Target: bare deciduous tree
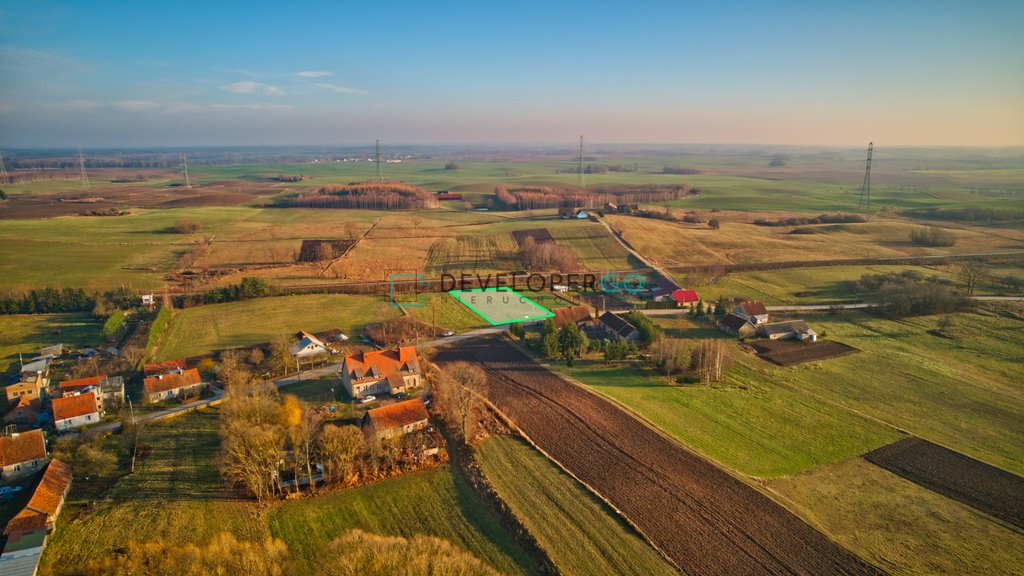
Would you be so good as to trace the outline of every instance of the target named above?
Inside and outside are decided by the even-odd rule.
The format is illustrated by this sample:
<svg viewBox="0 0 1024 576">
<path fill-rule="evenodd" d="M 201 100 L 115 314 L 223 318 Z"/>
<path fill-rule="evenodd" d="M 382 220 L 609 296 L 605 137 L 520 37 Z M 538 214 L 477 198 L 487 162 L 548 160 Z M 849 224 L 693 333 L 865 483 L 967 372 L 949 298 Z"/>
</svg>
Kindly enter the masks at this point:
<svg viewBox="0 0 1024 576">
<path fill-rule="evenodd" d="M 728 362 L 728 350 L 724 341 L 717 339 L 703 339 L 698 342 L 691 356 L 691 368 L 698 380 L 704 383 L 719 382 L 723 379 L 724 371 Z"/>
<path fill-rule="evenodd" d="M 323 462 L 328 481 L 335 482 L 347 480 L 355 471 L 358 460 L 367 451 L 366 438 L 358 427 L 352 425 L 338 426 L 329 424 L 323 427 L 319 440 L 318 453 Z"/>
</svg>

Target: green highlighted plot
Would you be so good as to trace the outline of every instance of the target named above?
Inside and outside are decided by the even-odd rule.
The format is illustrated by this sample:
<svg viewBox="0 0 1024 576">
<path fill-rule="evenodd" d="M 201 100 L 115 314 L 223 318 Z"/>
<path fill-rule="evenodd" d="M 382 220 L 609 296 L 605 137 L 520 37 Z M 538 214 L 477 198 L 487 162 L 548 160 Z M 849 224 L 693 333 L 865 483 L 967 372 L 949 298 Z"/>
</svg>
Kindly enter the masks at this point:
<svg viewBox="0 0 1024 576">
<path fill-rule="evenodd" d="M 487 288 L 489 289 L 453 290 L 448 293 L 461 302 L 486 321 L 493 325 L 500 325 L 526 321 L 540 320 L 554 316 L 552 312 L 513 290 L 504 288 Z"/>
</svg>

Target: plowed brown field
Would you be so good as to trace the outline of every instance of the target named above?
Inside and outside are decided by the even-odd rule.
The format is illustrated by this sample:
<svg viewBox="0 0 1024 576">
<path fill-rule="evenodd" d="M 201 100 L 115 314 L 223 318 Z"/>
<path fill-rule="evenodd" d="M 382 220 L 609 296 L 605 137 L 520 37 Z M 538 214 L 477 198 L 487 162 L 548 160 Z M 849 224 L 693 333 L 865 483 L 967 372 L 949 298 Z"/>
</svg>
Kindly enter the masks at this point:
<svg viewBox="0 0 1024 576">
<path fill-rule="evenodd" d="M 440 351 L 435 359 L 441 364 L 458 360 L 479 363 L 489 374 L 488 397 L 549 455 L 618 508 L 688 574 L 734 575 L 775 574 L 879 574 L 878 570 L 841 547 L 756 490 L 671 441 L 612 404 L 541 367 L 500 338 L 485 338 Z"/>
</svg>

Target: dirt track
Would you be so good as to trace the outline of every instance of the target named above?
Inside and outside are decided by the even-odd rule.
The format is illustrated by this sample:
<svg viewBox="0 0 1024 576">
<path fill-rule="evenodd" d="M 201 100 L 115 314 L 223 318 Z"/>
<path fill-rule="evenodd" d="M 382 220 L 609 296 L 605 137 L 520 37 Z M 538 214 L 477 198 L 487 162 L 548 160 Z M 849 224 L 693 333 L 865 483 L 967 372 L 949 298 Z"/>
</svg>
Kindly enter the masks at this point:
<svg viewBox="0 0 1024 576">
<path fill-rule="evenodd" d="M 498 338 L 485 338 L 438 352 L 438 363 L 460 360 L 480 363 L 490 374 L 488 396 L 540 447 L 619 509 L 688 574 L 743 575 L 764 574 L 879 574 L 876 570 L 752 488 L 667 439 L 607 401 L 556 376 Z"/>
<path fill-rule="evenodd" d="M 866 454 L 864 458 L 870 462 L 926 488 L 961 502 L 1024 529 L 1024 478 L 994 467 L 959 453 L 915 437 L 909 437 Z"/>
</svg>

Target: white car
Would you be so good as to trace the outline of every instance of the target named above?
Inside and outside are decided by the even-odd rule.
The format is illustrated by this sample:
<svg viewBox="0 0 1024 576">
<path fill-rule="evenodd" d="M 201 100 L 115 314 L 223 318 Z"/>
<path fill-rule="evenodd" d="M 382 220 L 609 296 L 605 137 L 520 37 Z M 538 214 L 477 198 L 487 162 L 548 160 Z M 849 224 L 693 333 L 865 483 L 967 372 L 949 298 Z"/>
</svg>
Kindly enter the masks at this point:
<svg viewBox="0 0 1024 576">
<path fill-rule="evenodd" d="M 452 336 L 456 333 L 455 332 L 451 330 L 447 330 L 441 333 L 442 338 L 443 337 L 448 337 Z"/>
<path fill-rule="evenodd" d="M 364 397 L 360 399 L 359 400 L 360 403 L 365 404 L 372 402 L 376 400 L 376 396 L 370 395 Z"/>
</svg>

